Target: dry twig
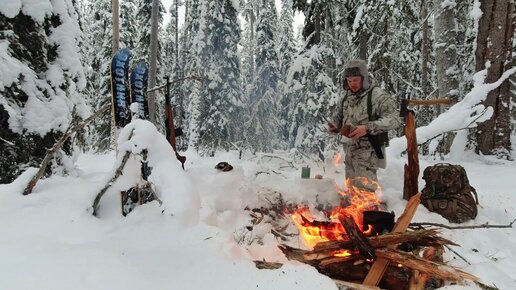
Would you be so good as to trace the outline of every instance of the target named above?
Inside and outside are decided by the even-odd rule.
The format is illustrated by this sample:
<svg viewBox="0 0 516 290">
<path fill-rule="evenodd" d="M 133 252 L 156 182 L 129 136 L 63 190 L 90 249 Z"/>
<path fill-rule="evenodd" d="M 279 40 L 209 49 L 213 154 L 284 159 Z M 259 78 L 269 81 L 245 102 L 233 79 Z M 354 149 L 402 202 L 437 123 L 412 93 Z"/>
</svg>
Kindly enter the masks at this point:
<svg viewBox="0 0 516 290">
<path fill-rule="evenodd" d="M 69 128 L 61 138 L 55 143 L 53 147 L 49 149 L 42 162 L 38 171 L 31 180 L 23 191 L 23 195 L 27 195 L 31 193 L 36 184 L 43 176 L 48 166 L 54 155 L 65 143 L 72 135 L 92 121 L 110 108 L 111 108 L 111 104 L 107 103 L 91 116 L 74 126 Z"/>
<path fill-rule="evenodd" d="M 513 223 L 516 222 L 515 218 L 513 221 L 506 225 L 490 225 L 486 223 L 480 225 L 468 226 L 450 226 L 442 224 L 436 223 L 425 222 L 417 223 L 410 223 L 409 226 L 411 228 L 421 228 L 425 226 L 432 226 L 449 229 L 451 230 L 456 229 L 467 229 L 488 228 L 512 228 Z"/>
</svg>

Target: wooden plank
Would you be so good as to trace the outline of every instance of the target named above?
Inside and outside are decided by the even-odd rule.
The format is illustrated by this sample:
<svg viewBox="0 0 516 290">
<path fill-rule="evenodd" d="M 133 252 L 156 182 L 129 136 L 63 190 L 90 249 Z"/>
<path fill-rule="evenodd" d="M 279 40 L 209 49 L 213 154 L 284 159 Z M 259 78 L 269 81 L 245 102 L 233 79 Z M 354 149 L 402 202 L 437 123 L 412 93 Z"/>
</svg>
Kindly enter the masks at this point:
<svg viewBox="0 0 516 290">
<path fill-rule="evenodd" d="M 413 113 L 409 112 L 405 119 L 405 134 L 407 141 L 407 159 L 408 163 L 404 165 L 404 176 L 403 199 L 408 200 L 419 191 L 418 188 L 419 165 L 418 152 L 418 147 L 416 135 L 416 130 L 415 117 Z"/>
<path fill-rule="evenodd" d="M 420 202 L 421 193 L 419 193 L 410 198 L 403 213 L 397 221 L 392 231 L 393 232 L 404 232 L 408 227 L 415 213 Z M 377 286 L 381 280 L 389 264 L 389 260 L 382 258 L 376 259 L 366 277 L 363 282 L 364 285 Z M 389 245 L 388 248 L 396 248 L 398 245 Z"/>
</svg>

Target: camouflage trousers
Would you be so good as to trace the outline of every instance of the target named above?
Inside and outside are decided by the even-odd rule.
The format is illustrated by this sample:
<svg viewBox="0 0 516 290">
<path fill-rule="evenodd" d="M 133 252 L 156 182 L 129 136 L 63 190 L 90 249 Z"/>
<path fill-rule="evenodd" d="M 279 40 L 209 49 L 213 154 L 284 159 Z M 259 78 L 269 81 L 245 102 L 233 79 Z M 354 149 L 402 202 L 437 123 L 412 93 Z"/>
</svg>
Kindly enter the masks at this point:
<svg viewBox="0 0 516 290">
<path fill-rule="evenodd" d="M 350 186 L 354 186 L 373 192 L 377 189 L 377 171 L 379 164 L 379 159 L 367 140 L 358 140 L 360 141 L 344 145 L 345 157 L 345 171 L 346 179 L 350 180 Z"/>
</svg>

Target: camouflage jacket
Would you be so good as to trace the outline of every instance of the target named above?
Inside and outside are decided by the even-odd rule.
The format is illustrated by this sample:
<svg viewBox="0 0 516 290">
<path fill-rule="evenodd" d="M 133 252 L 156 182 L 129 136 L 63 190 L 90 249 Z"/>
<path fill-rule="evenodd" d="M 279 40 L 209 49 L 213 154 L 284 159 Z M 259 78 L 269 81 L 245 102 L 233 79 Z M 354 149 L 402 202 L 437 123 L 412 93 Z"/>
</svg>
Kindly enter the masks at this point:
<svg viewBox="0 0 516 290">
<path fill-rule="evenodd" d="M 377 86 L 373 82 L 368 90 L 361 92 L 358 96 L 349 91 L 345 91 L 337 104 L 337 108 L 333 120 L 339 129 L 345 125 L 349 125 L 353 128 L 359 125 L 365 125 L 369 133 L 374 135 L 379 133 L 388 131 L 400 127 L 402 122 L 399 116 L 399 106 L 395 98 Z M 377 116 L 377 120 L 370 122 L 367 110 L 367 96 L 370 90 L 372 90 L 371 102 L 372 104 L 372 116 Z"/>
</svg>

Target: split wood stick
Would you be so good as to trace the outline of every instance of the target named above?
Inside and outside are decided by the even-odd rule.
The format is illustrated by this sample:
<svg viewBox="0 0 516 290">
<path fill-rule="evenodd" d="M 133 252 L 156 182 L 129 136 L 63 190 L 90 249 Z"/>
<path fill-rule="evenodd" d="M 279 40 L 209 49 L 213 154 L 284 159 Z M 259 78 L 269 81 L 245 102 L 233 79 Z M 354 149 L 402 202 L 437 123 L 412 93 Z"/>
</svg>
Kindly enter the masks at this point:
<svg viewBox="0 0 516 290">
<path fill-rule="evenodd" d="M 440 263 L 424 259 L 405 252 L 394 249 L 386 248 L 376 249 L 375 253 L 379 257 L 386 259 L 384 260 L 395 262 L 401 264 L 405 267 L 412 269 L 414 269 L 427 274 L 432 277 L 437 277 L 445 280 L 458 281 L 465 279 L 476 281 L 480 280 L 475 276 L 456 268 Z"/>
<path fill-rule="evenodd" d="M 411 243 L 418 246 L 435 246 L 450 245 L 459 246 L 451 241 L 438 236 L 438 230 L 418 230 L 416 231 L 412 231 L 401 233 L 390 233 L 383 235 L 368 238 L 370 243 L 374 248 L 378 248 L 405 243 Z M 333 256 L 334 252 L 348 249 L 352 249 L 353 245 L 351 241 L 347 240 L 342 241 L 329 241 L 318 243 L 314 248 L 314 250 L 310 251 L 305 254 L 305 258 L 308 260 L 318 260 Z"/>
<path fill-rule="evenodd" d="M 419 165 L 417 141 L 416 134 L 416 130 L 415 117 L 413 113 L 409 112 L 405 119 L 405 126 L 404 131 L 407 141 L 407 162 L 404 166 L 404 175 L 403 198 L 406 200 L 408 200 L 419 191 L 418 188 L 418 178 L 420 170 Z"/>
<path fill-rule="evenodd" d="M 354 219 L 351 215 L 342 215 L 339 219 L 346 231 L 350 240 L 354 246 L 364 257 L 372 259 L 376 258 L 373 247 L 367 238 L 363 233 L 358 227 Z"/>
<path fill-rule="evenodd" d="M 403 213 L 397 221 L 392 231 L 393 232 L 405 232 L 413 217 L 415 213 L 420 202 L 421 193 L 419 193 L 410 198 Z M 377 286 L 382 278 L 388 266 L 389 262 L 390 261 L 386 259 L 381 257 L 376 259 L 366 277 L 364 280 L 363 284 L 373 286 Z M 390 245 L 389 248 L 396 248 L 398 245 Z"/>
</svg>

